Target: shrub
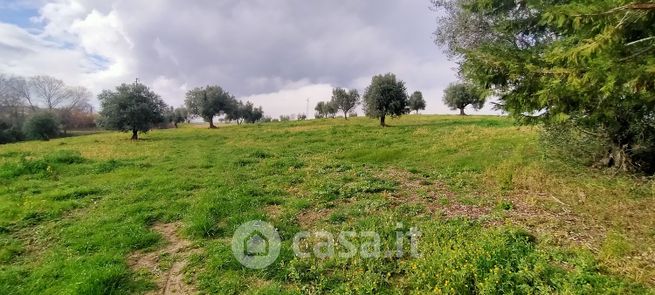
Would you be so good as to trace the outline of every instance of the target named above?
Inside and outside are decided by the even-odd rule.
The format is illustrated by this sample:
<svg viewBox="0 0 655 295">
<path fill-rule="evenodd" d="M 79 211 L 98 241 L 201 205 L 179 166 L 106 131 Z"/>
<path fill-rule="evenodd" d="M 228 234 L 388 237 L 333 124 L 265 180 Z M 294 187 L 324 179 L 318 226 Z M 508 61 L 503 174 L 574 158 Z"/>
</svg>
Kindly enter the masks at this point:
<svg viewBox="0 0 655 295">
<path fill-rule="evenodd" d="M 15 126 L 13 126 L 4 122 L 0 122 L 0 144 L 15 142 L 22 140 L 24 136 L 23 135 L 21 131 Z"/>
<path fill-rule="evenodd" d="M 28 139 L 33 139 L 48 140 L 51 138 L 56 137 L 59 133 L 59 125 L 55 115 L 51 113 L 47 112 L 39 112 L 31 116 L 25 123 L 23 127 L 23 131 Z"/>
</svg>

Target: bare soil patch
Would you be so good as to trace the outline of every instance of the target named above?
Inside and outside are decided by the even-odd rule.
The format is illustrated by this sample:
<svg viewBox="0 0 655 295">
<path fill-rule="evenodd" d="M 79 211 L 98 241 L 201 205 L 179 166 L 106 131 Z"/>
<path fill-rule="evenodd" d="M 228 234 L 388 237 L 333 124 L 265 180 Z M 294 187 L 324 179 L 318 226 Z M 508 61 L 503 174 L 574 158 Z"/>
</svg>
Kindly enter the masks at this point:
<svg viewBox="0 0 655 295">
<path fill-rule="evenodd" d="M 334 211 L 331 209 L 321 208 L 323 209 L 315 209 L 305 210 L 298 215 L 297 218 L 299 224 L 302 228 L 309 229 L 320 221 L 326 220 L 329 215 Z"/>
<path fill-rule="evenodd" d="M 423 206 L 428 210 L 430 214 L 439 214 L 449 218 L 455 218 L 462 217 L 476 220 L 487 215 L 491 212 L 490 208 L 474 205 L 463 204 L 457 201 L 454 193 L 448 189 L 444 183 L 429 181 L 422 177 L 413 174 L 405 170 L 390 168 L 377 175 L 378 177 L 393 180 L 399 183 L 400 188 L 396 191 L 388 194 L 393 206 L 399 206 L 403 204 L 419 204 Z"/>
<path fill-rule="evenodd" d="M 146 294 L 162 294 L 166 295 L 179 294 L 193 294 L 197 293 L 194 287 L 184 280 L 184 269 L 190 255 L 197 252 L 193 247 L 190 241 L 183 239 L 177 234 L 180 227 L 180 223 L 160 223 L 151 228 L 162 235 L 166 241 L 166 247 L 152 252 L 136 252 L 129 257 L 129 264 L 132 269 L 136 271 L 147 271 L 154 276 L 157 288 Z"/>
</svg>

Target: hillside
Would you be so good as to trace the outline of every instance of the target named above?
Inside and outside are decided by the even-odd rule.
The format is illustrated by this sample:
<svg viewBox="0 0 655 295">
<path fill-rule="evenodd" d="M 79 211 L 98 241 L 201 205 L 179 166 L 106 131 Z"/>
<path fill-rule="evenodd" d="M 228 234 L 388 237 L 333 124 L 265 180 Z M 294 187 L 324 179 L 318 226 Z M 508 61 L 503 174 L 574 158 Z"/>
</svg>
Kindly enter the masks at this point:
<svg viewBox="0 0 655 295">
<path fill-rule="evenodd" d="M 381 128 L 376 120 L 364 118 L 332 119 L 220 127 L 213 130 L 187 125 L 179 129 L 153 130 L 134 143 L 126 133 L 105 133 L 46 141 L 0 145 L 0 294 L 77 293 L 141 293 L 174 288 L 226 294 L 329 293 L 409 293 L 413 292 L 474 293 L 653 293 L 655 284 L 655 183 L 652 179 L 620 175 L 571 165 L 552 158 L 540 148 L 537 127 L 517 127 L 509 118 L 474 116 L 410 116 L 387 120 L 391 127 Z M 420 258 L 295 258 L 290 242 L 300 230 L 323 230 L 335 235 L 344 230 L 377 231 L 385 248 L 392 249 L 397 228 L 418 227 Z M 282 239 L 281 255 L 272 265 L 259 271 L 243 267 L 233 256 L 230 242 L 237 226 L 254 219 L 273 223 Z"/>
</svg>

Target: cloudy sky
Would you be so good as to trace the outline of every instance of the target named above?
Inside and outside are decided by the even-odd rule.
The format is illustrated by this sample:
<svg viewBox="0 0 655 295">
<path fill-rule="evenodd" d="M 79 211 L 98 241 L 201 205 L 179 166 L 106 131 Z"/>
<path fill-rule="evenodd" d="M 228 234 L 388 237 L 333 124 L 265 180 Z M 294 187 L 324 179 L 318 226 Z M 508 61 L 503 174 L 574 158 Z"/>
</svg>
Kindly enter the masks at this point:
<svg viewBox="0 0 655 295">
<path fill-rule="evenodd" d="M 182 106 L 185 92 L 190 88 L 217 83 L 242 100 L 250 100 L 262 106 L 268 115 L 305 113 L 308 98 L 311 115 L 315 104 L 330 97 L 332 87 L 358 88 L 362 93 L 374 74 L 392 72 L 405 81 L 409 92 L 421 90 L 427 102 L 427 113 L 457 113 L 447 109 L 441 102 L 443 88 L 456 79 L 454 66 L 433 42 L 432 34 L 436 25 L 434 12 L 429 10 L 430 0 L 257 0 L 241 1 L 201 0 L 187 1 L 165 0 L 1 0 L 0 6 L 0 73 L 28 76 L 42 74 L 56 76 L 71 85 L 87 86 L 95 93 L 138 78 L 157 92 L 171 105 Z"/>
</svg>

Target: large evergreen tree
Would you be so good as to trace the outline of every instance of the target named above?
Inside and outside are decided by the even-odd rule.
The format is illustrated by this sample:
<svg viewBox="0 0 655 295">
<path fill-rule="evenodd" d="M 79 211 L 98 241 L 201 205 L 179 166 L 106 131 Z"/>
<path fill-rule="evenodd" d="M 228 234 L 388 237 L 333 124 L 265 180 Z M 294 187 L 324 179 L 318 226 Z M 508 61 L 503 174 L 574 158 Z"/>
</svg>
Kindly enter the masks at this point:
<svg viewBox="0 0 655 295">
<path fill-rule="evenodd" d="M 459 61 L 461 75 L 487 89 L 493 90 L 501 107 L 522 122 L 544 122 L 548 125 L 565 125 L 595 137 L 607 145 L 607 152 L 602 156 L 604 164 L 626 170 L 638 169 L 652 172 L 655 168 L 655 40 L 655 4 L 621 0 L 573 1 L 546 0 L 537 1 L 434 0 L 435 7 L 440 11 L 439 27 L 435 33 L 437 43 L 444 45 L 448 53 Z"/>
</svg>

